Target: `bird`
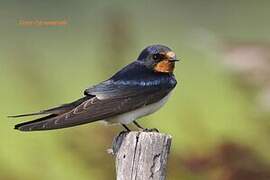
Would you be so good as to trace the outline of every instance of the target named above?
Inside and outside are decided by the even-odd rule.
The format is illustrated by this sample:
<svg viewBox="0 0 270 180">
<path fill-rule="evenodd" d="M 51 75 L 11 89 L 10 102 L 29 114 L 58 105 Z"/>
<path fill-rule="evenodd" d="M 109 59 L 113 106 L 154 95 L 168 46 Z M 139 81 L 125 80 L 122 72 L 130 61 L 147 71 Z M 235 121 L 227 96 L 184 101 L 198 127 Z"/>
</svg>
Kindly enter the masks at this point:
<svg viewBox="0 0 270 180">
<path fill-rule="evenodd" d="M 174 74 L 175 62 L 180 61 L 176 58 L 176 54 L 168 47 L 164 45 L 156 44 L 155 45 L 151 45 L 142 50 L 137 59 L 124 67 L 108 79 L 96 85 L 90 87 L 84 90 L 83 97 L 75 101 L 52 108 L 33 113 L 10 116 L 9 117 L 15 118 L 28 116 L 41 115 L 44 116 L 34 120 L 23 122 L 15 125 L 14 129 L 22 131 L 37 131 L 61 129 L 98 121 L 107 123 L 108 124 L 120 124 L 128 131 L 130 131 L 128 124 L 133 123 L 140 129 L 145 130 L 150 130 L 141 126 L 136 120 L 142 117 L 153 113 L 160 109 L 166 102 L 177 84 Z"/>
</svg>

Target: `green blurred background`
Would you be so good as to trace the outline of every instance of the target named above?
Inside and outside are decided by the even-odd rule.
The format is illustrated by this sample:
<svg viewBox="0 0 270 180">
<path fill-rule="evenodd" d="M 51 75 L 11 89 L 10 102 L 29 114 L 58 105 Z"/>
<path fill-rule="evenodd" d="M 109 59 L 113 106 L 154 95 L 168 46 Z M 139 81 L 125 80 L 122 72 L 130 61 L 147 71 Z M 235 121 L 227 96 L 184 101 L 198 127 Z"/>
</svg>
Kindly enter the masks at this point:
<svg viewBox="0 0 270 180">
<path fill-rule="evenodd" d="M 167 105 L 156 113 L 140 120 L 145 127 L 154 127 L 173 136 L 173 142 L 169 162 L 167 180 L 184 180 L 265 180 L 270 179 L 270 139 L 270 44 L 270 22 L 270 1 L 233 0 L 203 0 L 186 0 L 106 1 L 102 0 L 90 1 L 62 1 L 1 0 L 0 5 L 0 82 L 1 86 L 0 91 L 0 132 L 1 136 L 0 151 L 0 180 L 34 180 L 39 179 L 64 180 L 104 180 L 115 179 L 114 159 L 106 153 L 106 149 L 110 148 L 112 140 L 123 128 L 119 126 L 103 126 L 97 123 L 61 130 L 42 132 L 24 133 L 13 130 L 13 126 L 22 120 L 7 119 L 8 115 L 32 112 L 71 101 L 82 96 L 83 89 L 108 78 L 115 72 L 135 59 L 143 48 L 151 44 L 163 44 L 171 47 L 182 61 L 177 65 L 175 73 L 179 83 Z M 63 20 L 67 20 L 67 25 L 43 27 L 19 25 L 19 20 Z"/>
</svg>

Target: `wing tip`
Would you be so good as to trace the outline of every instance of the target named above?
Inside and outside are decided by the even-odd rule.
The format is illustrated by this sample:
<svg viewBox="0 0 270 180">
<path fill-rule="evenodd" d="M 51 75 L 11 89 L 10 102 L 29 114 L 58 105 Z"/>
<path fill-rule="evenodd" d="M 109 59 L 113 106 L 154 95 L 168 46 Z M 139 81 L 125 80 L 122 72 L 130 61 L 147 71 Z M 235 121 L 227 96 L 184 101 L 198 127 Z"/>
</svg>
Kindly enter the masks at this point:
<svg viewBox="0 0 270 180">
<path fill-rule="evenodd" d="M 12 115 L 6 116 L 9 118 L 17 118 L 29 116 L 40 115 L 43 113 L 41 112 L 37 112 L 39 113 L 32 113 L 26 114 Z"/>
<path fill-rule="evenodd" d="M 14 129 L 17 130 L 22 131 L 20 130 L 18 125 L 16 125 L 15 124 Z"/>
<path fill-rule="evenodd" d="M 15 130 L 24 131 L 37 131 L 44 130 L 46 129 L 38 128 L 37 125 L 39 123 L 45 122 L 51 118 L 58 116 L 54 114 L 52 114 L 47 116 L 46 116 L 35 120 L 23 122 L 15 125 L 14 128 Z"/>
<path fill-rule="evenodd" d="M 22 124 L 16 124 L 14 127 L 15 130 L 22 131 L 31 131 L 31 129 L 29 128 L 22 128 L 25 126 Z"/>
</svg>

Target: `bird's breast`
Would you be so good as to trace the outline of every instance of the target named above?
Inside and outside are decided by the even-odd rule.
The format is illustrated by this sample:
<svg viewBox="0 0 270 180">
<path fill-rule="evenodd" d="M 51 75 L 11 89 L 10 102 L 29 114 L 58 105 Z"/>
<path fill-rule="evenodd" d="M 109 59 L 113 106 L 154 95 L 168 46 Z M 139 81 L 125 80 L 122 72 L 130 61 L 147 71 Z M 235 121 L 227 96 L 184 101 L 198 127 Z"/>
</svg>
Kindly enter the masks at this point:
<svg viewBox="0 0 270 180">
<path fill-rule="evenodd" d="M 170 95 L 169 93 L 168 95 L 163 98 L 159 101 L 155 103 L 147 105 L 137 109 L 133 110 L 132 111 L 121 114 L 106 120 L 104 120 L 105 122 L 110 124 L 117 123 L 128 124 L 132 122 L 137 119 L 142 117 L 153 113 L 160 109 L 167 101 Z"/>
</svg>

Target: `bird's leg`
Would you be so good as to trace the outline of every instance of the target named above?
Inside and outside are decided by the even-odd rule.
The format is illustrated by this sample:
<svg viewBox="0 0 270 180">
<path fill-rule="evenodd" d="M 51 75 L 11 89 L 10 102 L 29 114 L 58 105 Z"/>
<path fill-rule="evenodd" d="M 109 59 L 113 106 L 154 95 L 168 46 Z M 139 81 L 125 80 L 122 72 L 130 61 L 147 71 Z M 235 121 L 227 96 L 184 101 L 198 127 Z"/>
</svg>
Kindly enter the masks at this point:
<svg viewBox="0 0 270 180">
<path fill-rule="evenodd" d="M 121 123 L 121 125 L 126 129 L 122 131 L 121 131 L 118 136 L 120 137 L 121 136 L 127 134 L 131 131 L 128 127 L 129 126 L 125 126 L 127 125 Z"/>
<path fill-rule="evenodd" d="M 133 122 L 138 128 L 143 130 L 145 132 L 155 132 L 153 131 L 158 132 L 160 131 L 156 128 L 147 129 L 149 128 L 143 128 L 138 122 L 134 121 Z"/>
<path fill-rule="evenodd" d="M 130 132 L 131 131 L 125 124 L 121 124 L 126 130 L 126 132 Z"/>
<path fill-rule="evenodd" d="M 140 129 L 144 130 L 146 128 L 143 128 L 140 124 L 135 121 L 132 122 Z"/>
</svg>

